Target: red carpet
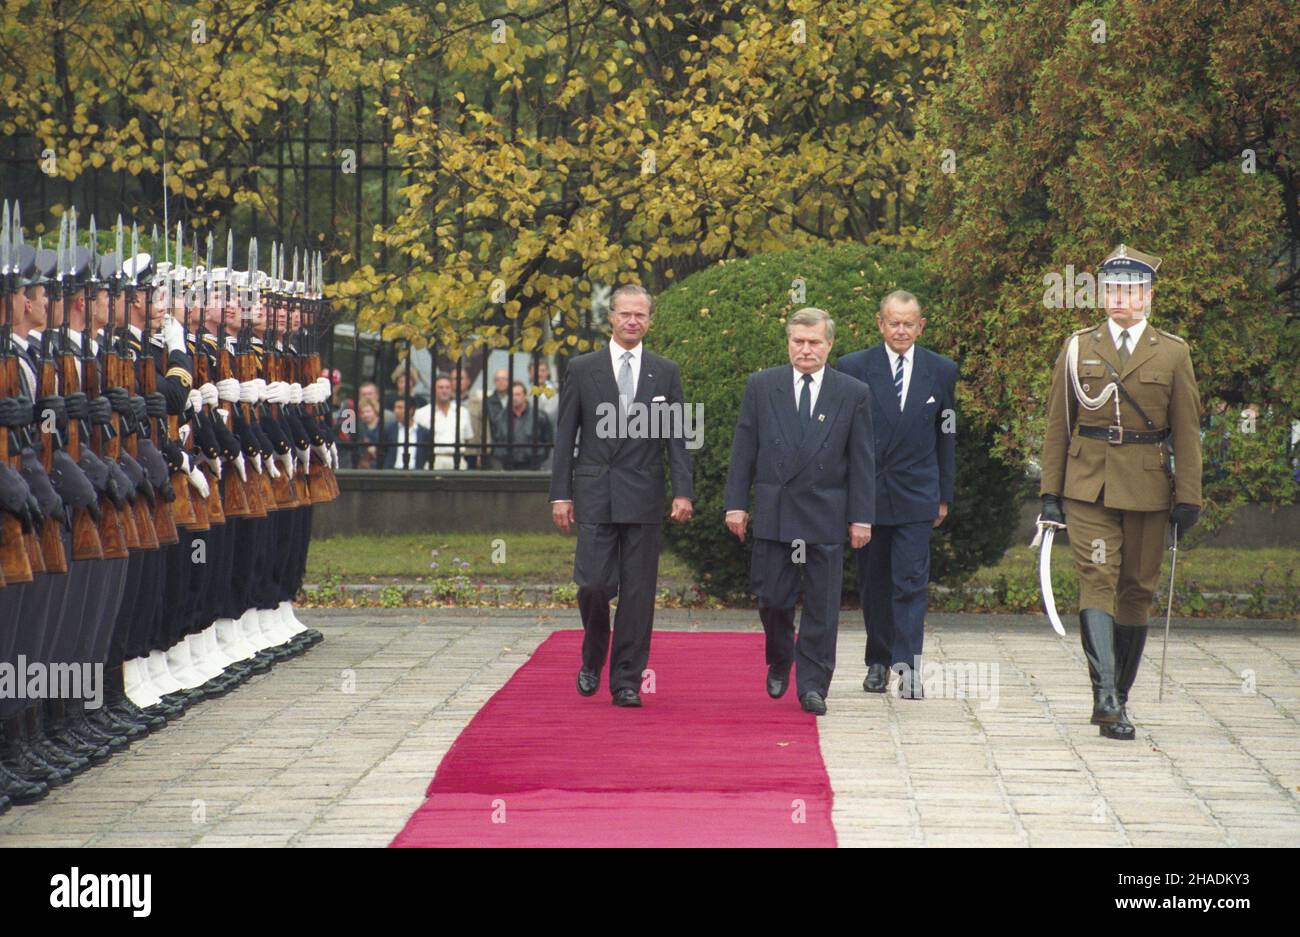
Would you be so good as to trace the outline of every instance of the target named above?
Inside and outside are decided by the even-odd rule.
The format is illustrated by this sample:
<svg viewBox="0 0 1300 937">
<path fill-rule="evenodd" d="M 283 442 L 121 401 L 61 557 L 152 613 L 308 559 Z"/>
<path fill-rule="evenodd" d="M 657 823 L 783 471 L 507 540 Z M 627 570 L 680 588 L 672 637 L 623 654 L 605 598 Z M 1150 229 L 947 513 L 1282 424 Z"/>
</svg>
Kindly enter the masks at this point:
<svg viewBox="0 0 1300 937">
<path fill-rule="evenodd" d="M 580 661 L 581 631 L 555 632 L 475 716 L 444 757 L 421 805 L 392 846 L 835 846 L 831 815 L 832 793 L 820 752 L 815 718 L 801 711 L 792 688 L 782 700 L 772 701 L 765 694 L 762 634 L 655 632 L 650 661 L 656 692 L 642 692 L 644 708 L 630 711 L 611 706 L 606 685 L 592 698 L 580 698 L 573 684 Z"/>
</svg>

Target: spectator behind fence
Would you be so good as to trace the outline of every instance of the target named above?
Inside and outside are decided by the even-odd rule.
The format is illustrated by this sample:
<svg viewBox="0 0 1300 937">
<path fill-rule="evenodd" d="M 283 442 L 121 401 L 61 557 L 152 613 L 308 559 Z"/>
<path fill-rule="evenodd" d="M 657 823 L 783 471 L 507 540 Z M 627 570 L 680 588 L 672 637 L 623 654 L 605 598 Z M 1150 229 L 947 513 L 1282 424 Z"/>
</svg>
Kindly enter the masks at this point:
<svg viewBox="0 0 1300 937">
<path fill-rule="evenodd" d="M 510 381 L 507 369 L 498 369 L 493 376 L 494 388 L 493 393 L 485 400 L 485 408 L 488 412 L 490 425 L 495 426 L 500 416 L 508 407 L 510 396 Z"/>
<path fill-rule="evenodd" d="M 409 399 L 413 409 L 428 405 L 429 398 L 420 392 L 424 379 L 423 375 L 418 368 L 411 366 L 410 371 L 410 382 L 408 386 L 407 371 L 407 363 L 403 362 L 396 367 L 391 376 L 396 399 Z"/>
<path fill-rule="evenodd" d="M 460 470 L 466 468 L 465 455 L 469 454 L 465 443 L 472 437 L 473 431 L 467 410 L 454 401 L 452 379 L 447 374 L 440 374 L 434 383 L 435 403 L 422 407 L 415 412 L 415 425 L 431 436 L 434 445 L 433 470 Z M 460 446 L 460 459 L 455 457 L 457 438 Z"/>
<path fill-rule="evenodd" d="M 534 410 L 528 389 L 523 382 L 517 381 L 512 385 L 512 406 L 501 414 L 493 428 L 493 437 L 496 442 L 493 449 L 496 462 L 501 468 L 517 470 L 535 470 L 540 468 L 547 457 L 553 442 L 553 433 L 550 421 L 541 409 Z"/>
<path fill-rule="evenodd" d="M 387 447 L 384 453 L 384 467 L 388 469 L 425 469 L 429 467 L 429 431 L 418 426 L 409 414 L 406 401 L 398 398 L 393 405 L 395 419 L 393 423 L 384 427 L 383 437 Z"/>
<path fill-rule="evenodd" d="M 470 370 L 462 364 L 459 374 L 460 384 L 460 393 L 457 401 L 468 416 L 472 434 L 467 439 L 462 438 L 462 449 L 471 468 L 478 468 L 481 462 L 485 462 L 486 444 L 491 442 L 490 429 L 486 425 L 484 418 L 484 401 L 481 391 L 474 387 L 473 376 Z"/>
<path fill-rule="evenodd" d="M 379 448 L 384 439 L 386 424 L 373 400 L 363 397 L 359 407 L 356 428 L 351 449 L 352 455 L 352 467 L 356 469 L 372 469 L 384 467 L 384 457 Z"/>
<path fill-rule="evenodd" d="M 549 363 L 544 360 L 539 360 L 533 367 L 533 379 L 534 391 L 537 401 L 538 409 L 545 413 L 552 427 L 554 427 L 558 411 L 559 398 L 557 385 L 551 381 Z"/>
<path fill-rule="evenodd" d="M 368 381 L 361 384 L 359 390 L 359 403 L 369 400 L 381 415 L 383 425 L 393 422 L 395 418 L 392 410 L 384 408 L 381 403 L 380 389 L 374 381 Z"/>
</svg>

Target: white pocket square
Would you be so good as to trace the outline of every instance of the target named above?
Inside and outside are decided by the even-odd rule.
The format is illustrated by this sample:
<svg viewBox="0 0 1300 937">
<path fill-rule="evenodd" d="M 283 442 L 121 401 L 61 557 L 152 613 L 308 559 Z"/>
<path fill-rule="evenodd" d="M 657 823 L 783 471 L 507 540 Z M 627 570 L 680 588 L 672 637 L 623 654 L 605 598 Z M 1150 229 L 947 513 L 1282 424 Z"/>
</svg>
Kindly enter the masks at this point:
<svg viewBox="0 0 1300 937">
<path fill-rule="evenodd" d="M 658 395 L 653 397 L 651 402 L 662 402 L 666 401 L 666 396 L 662 395 Z"/>
<path fill-rule="evenodd" d="M 931 395 L 926 402 L 927 404 L 934 403 L 936 402 L 935 398 Z"/>
</svg>

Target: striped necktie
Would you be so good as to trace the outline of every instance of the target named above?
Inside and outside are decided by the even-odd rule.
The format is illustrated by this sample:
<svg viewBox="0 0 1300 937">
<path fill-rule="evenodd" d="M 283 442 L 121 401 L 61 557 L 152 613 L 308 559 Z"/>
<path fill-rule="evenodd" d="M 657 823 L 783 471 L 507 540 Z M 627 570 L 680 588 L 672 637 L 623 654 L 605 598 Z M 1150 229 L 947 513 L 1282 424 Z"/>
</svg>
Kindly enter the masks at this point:
<svg viewBox="0 0 1300 937">
<path fill-rule="evenodd" d="M 893 379 L 896 392 L 899 400 L 900 410 L 903 410 L 904 396 L 903 388 L 904 384 L 904 366 L 905 360 L 903 355 L 899 355 Z"/>
</svg>

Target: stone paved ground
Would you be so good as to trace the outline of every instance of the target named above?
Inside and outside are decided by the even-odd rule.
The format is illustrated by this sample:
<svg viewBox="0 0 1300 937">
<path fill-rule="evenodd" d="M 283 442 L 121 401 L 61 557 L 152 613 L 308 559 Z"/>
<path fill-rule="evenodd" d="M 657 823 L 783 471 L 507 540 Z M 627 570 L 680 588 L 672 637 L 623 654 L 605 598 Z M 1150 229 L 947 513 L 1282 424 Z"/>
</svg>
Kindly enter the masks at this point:
<svg viewBox="0 0 1300 937">
<path fill-rule="evenodd" d="M 1160 639 L 1154 630 L 1132 703 L 1140 738 L 1130 744 L 1102 740 L 1086 721 L 1090 702 L 1077 635 L 1058 640 L 1040 618 L 932 615 L 927 641 L 928 661 L 949 673 L 928 676 L 931 698 L 919 703 L 861 692 L 863 637 L 854 612 L 846 612 L 829 715 L 820 721 L 822 748 L 835 792 L 835 824 L 844 846 L 981 845 L 1300 845 L 1300 631 L 1288 622 L 1267 631 L 1234 623 L 1174 629 L 1164 703 L 1156 703 Z M 579 626 L 576 611 L 406 611 L 304 612 L 329 638 L 317 650 L 190 712 L 184 719 L 54 793 L 42 803 L 0 816 L 0 846 L 41 845 L 310 846 L 385 845 L 417 806 L 439 760 L 475 712 L 553 629 Z M 658 626 L 675 629 L 756 629 L 752 613 L 660 612 Z"/>
</svg>

